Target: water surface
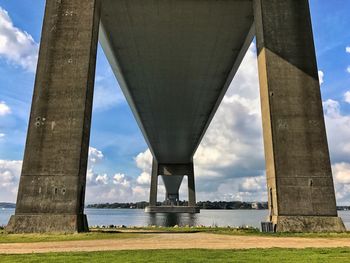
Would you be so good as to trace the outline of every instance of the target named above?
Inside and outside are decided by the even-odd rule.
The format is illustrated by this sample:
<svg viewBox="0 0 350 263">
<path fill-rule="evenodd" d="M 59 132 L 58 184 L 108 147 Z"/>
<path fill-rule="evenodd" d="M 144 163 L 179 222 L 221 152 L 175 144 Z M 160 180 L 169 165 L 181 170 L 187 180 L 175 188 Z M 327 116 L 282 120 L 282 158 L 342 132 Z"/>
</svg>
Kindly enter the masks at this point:
<svg viewBox="0 0 350 263">
<path fill-rule="evenodd" d="M 207 226 L 247 226 L 260 227 L 260 222 L 265 221 L 268 214 L 268 210 L 203 210 L 198 214 L 168 214 L 160 213 L 152 214 L 146 213 L 141 209 L 101 209 L 87 208 L 85 211 L 90 226 L 103 225 L 147 226 L 153 225 L 162 226 L 172 226 L 176 225 L 183 226 L 187 225 L 192 226 L 202 225 Z M 15 209 L 2 209 L 0 212 L 0 225 L 6 225 L 11 215 L 14 214 Z M 350 230 L 350 211 L 338 211 L 338 215 L 342 218 L 344 223 L 348 230 Z"/>
</svg>

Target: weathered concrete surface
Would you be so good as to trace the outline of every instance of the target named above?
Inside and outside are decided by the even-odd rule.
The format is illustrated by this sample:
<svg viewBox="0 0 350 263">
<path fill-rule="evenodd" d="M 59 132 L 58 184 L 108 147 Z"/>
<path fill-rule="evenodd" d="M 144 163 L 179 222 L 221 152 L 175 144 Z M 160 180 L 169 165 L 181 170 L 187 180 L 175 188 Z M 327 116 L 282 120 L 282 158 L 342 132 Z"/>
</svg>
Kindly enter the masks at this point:
<svg viewBox="0 0 350 263">
<path fill-rule="evenodd" d="M 87 229 L 86 219 L 83 214 L 87 161 L 89 142 L 96 55 L 98 37 L 100 6 L 100 0 L 48 0 L 46 6 L 32 105 L 22 171 L 18 193 L 15 216 L 11 218 L 7 230 L 11 232 L 66 232 L 83 231 Z"/>
<path fill-rule="evenodd" d="M 151 177 L 150 194 L 150 198 L 149 205 L 152 206 L 156 206 L 157 202 L 157 197 L 158 179 L 158 164 L 155 158 L 153 156 L 152 165 Z"/>
<path fill-rule="evenodd" d="M 8 226 L 6 228 L 6 233 L 32 233 L 61 232 L 65 233 L 80 232 L 89 231 L 88 226 L 87 219 L 85 214 L 78 214 L 74 215 L 66 214 L 42 214 L 20 215 L 16 214 L 16 215 L 11 216 Z"/>
<path fill-rule="evenodd" d="M 160 163 L 158 167 L 158 174 L 166 176 L 179 175 L 186 175 L 193 174 L 193 167 L 192 169 L 193 164 L 191 163 L 181 164 L 183 163 L 178 164 L 174 164 L 172 163 L 168 164 Z"/>
<path fill-rule="evenodd" d="M 326 135 L 316 61 L 308 1 L 304 0 L 297 1 L 291 0 L 282 1 L 276 0 L 254 0 L 254 6 L 256 35 L 258 52 L 258 59 L 263 125 L 267 180 L 269 197 L 271 220 L 277 224 L 277 231 L 320 231 L 345 230 L 337 216 L 334 188 Z"/>
<path fill-rule="evenodd" d="M 272 220 L 276 225 L 276 231 L 279 232 L 345 232 L 345 227 L 341 218 L 333 216 L 334 217 L 322 216 L 273 216 Z"/>
<path fill-rule="evenodd" d="M 196 195 L 195 188 L 194 171 L 194 166 L 192 162 L 190 165 L 190 172 L 188 174 L 188 205 L 191 206 L 196 206 Z"/>
</svg>

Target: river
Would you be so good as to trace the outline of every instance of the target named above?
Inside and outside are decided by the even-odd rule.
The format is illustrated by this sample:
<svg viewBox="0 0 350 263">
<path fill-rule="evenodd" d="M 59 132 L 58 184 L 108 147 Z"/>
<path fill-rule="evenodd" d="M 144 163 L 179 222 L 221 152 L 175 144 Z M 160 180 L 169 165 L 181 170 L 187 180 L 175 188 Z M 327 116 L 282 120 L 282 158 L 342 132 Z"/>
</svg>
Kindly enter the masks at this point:
<svg viewBox="0 0 350 263">
<path fill-rule="evenodd" d="M 108 225 L 143 226 L 148 226 L 152 225 L 163 226 L 172 226 L 176 225 L 183 226 L 187 225 L 192 226 L 202 225 L 207 226 L 251 226 L 260 228 L 260 222 L 265 220 L 268 213 L 267 210 L 203 210 L 198 214 L 164 214 L 160 213 L 154 214 L 145 213 L 142 209 L 97 209 L 89 208 L 85 210 L 88 220 L 89 226 L 104 225 Z M 15 211 L 14 209 L 2 209 L 0 212 L 0 225 L 6 225 L 11 215 L 13 215 Z M 350 211 L 338 211 L 339 216 L 342 217 L 344 223 L 348 230 L 350 230 Z"/>
</svg>

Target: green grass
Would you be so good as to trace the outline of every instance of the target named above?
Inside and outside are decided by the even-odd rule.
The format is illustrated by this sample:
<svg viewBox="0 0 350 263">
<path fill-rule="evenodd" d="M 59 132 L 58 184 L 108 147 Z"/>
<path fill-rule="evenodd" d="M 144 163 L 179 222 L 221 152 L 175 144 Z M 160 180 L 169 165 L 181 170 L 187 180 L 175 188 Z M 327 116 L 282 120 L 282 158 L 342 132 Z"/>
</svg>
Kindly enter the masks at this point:
<svg viewBox="0 0 350 263">
<path fill-rule="evenodd" d="M 0 243 L 22 243 L 39 242 L 62 241 L 85 240 L 93 240 L 114 239 L 137 238 L 147 238 L 147 235 L 143 235 L 138 233 L 122 233 L 115 231 L 111 232 L 103 231 L 97 232 L 82 233 L 68 234 L 7 234 L 3 232 L 0 232 Z"/>
<path fill-rule="evenodd" d="M 314 237 L 325 238 L 350 238 L 350 232 L 338 233 L 262 233 L 259 229 L 253 228 L 243 228 L 221 227 L 175 227 L 177 228 L 171 227 L 137 227 L 133 228 L 127 228 L 124 230 L 130 230 L 128 229 L 143 231 L 141 230 L 159 232 L 182 233 L 192 233 L 201 232 L 210 233 L 231 235 L 250 236 L 256 236 L 279 237 L 303 237 L 310 238 Z M 108 231 L 119 231 L 118 227 L 117 229 L 111 229 Z M 92 231 L 104 231 L 99 229 L 92 229 Z"/>
<path fill-rule="evenodd" d="M 295 263 L 302 262 L 306 262 L 310 263 L 315 262 L 350 262 L 350 249 L 341 248 L 323 249 L 280 249 L 275 248 L 271 249 L 258 249 L 236 250 L 206 250 L 200 249 L 178 250 L 142 250 L 120 251 L 65 253 L 54 253 L 18 255 L 0 255 L 0 263 L 19 262 L 23 263 L 30 262 L 38 262 L 42 263 L 49 262 L 53 262 L 57 263 L 64 262 L 110 262 L 162 262 L 170 263 L 189 262 L 193 263 L 202 262 L 258 262 L 291 262 Z"/>
<path fill-rule="evenodd" d="M 282 233 L 283 232 L 275 233 L 266 233 L 260 232 L 260 230 L 252 228 L 243 229 L 227 228 L 212 228 L 204 230 L 206 232 L 219 234 L 232 235 L 256 236 L 275 237 L 294 237 L 315 238 L 350 238 L 350 232 L 336 233 L 290 233 L 286 232 Z"/>
</svg>

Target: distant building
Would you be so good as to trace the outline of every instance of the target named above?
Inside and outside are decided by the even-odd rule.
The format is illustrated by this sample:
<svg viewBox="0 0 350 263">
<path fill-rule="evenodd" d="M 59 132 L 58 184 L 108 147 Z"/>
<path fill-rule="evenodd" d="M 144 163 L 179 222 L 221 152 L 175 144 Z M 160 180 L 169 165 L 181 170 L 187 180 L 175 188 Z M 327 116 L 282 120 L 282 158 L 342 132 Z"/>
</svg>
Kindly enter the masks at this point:
<svg viewBox="0 0 350 263">
<path fill-rule="evenodd" d="M 252 203 L 251 204 L 251 208 L 254 209 L 259 209 L 259 203 L 255 202 L 254 202 Z"/>
</svg>

